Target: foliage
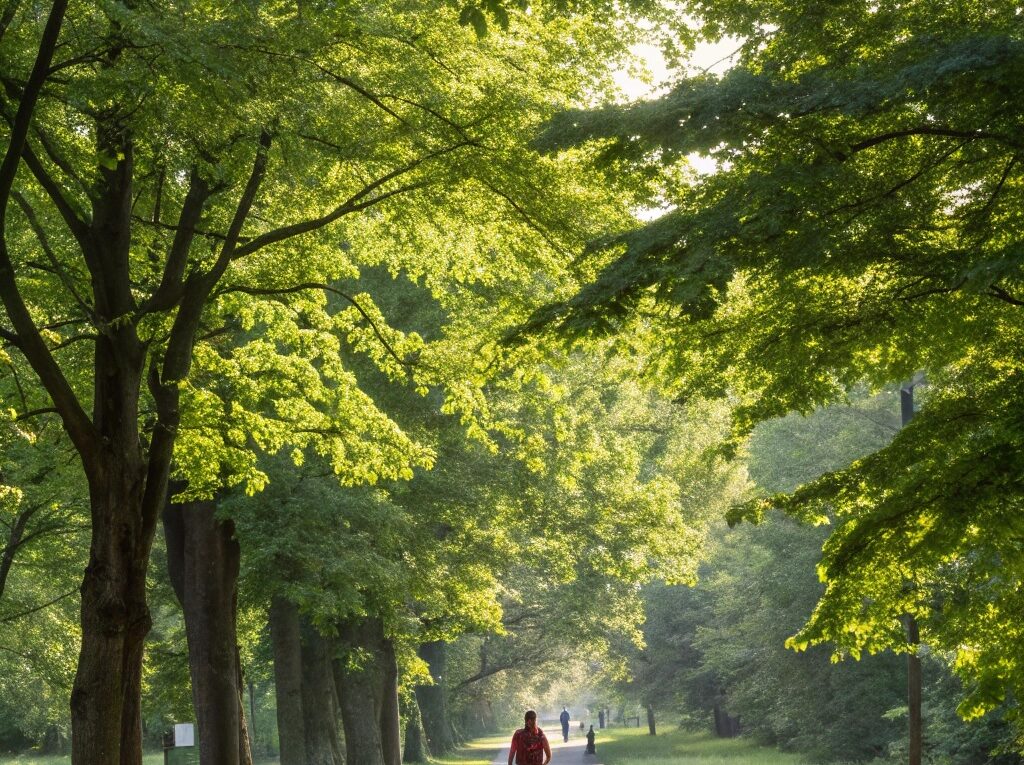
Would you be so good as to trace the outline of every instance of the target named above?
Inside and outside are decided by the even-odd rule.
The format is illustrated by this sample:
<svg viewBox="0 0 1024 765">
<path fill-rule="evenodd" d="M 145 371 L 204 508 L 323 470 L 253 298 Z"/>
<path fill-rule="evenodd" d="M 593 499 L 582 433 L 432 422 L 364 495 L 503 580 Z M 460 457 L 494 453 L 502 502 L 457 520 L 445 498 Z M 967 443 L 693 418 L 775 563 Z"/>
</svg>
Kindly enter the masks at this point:
<svg viewBox="0 0 1024 765">
<path fill-rule="evenodd" d="M 0 636 L 0 714 L 6 730 L 0 732 L 0 746 L 26 736 L 31 741 L 40 740 L 47 729 L 66 731 L 70 689 L 78 643 L 77 612 L 77 583 L 84 564 L 88 514 L 83 496 L 81 472 L 57 423 L 44 419 L 29 423 L 15 420 L 3 423 L 0 449 L 4 457 L 0 493 Z"/>
<path fill-rule="evenodd" d="M 742 495 L 744 485 L 742 472 L 712 455 L 727 427 L 725 408 L 695 402 L 687 407 L 671 404 L 629 378 L 629 366 L 579 354 L 556 366 L 545 366 L 523 375 L 517 386 L 497 396 L 494 409 L 515 425 L 511 447 L 518 458 L 504 469 L 505 490 L 500 498 L 508 530 L 502 581 L 503 634 L 461 643 L 451 685 L 455 709 L 469 710 L 493 704 L 499 716 L 523 704 L 536 704 L 554 679 L 579 670 L 581 662 L 600 673 L 619 675 L 624 657 L 641 638 L 642 605 L 639 586 L 657 577 L 680 583 L 693 580 L 709 520 Z"/>
<path fill-rule="evenodd" d="M 825 761 L 899 758 L 905 720 L 905 661 L 891 653 L 835 662 L 823 645 L 795 653 L 785 647 L 814 609 L 824 589 L 815 572 L 828 529 L 799 524 L 775 512 L 759 527 L 743 526 L 717 534 L 695 589 L 653 586 L 645 591 L 645 648 L 631 659 L 631 680 L 623 692 L 659 707 L 663 720 L 668 709 L 705 728 L 713 706 L 740 718 L 743 730 L 768 743 Z M 855 395 L 852 406 L 831 406 L 806 417 L 796 414 L 758 426 L 750 443 L 746 460 L 751 477 L 761 492 L 789 492 L 884 446 L 898 431 L 898 400 L 890 391 L 877 396 Z M 953 762 L 985 762 L 1014 741 L 1002 718 L 967 725 L 953 713 L 960 684 L 950 675 L 948 656 L 930 654 L 926 665 L 925 740 L 931 756 Z"/>
<path fill-rule="evenodd" d="M 889 447 L 795 493 L 747 506 L 743 515 L 757 519 L 769 506 L 836 525 L 821 565 L 827 591 L 799 643 L 829 641 L 850 652 L 905 646 L 900 616 L 909 612 L 920 618 L 925 642 L 954 652 L 970 693 L 960 711 L 976 716 L 1022 689 L 1015 600 L 1020 581 L 1021 433 L 1021 306 L 1019 101 L 1013 88 L 1024 64 L 1018 9 L 1011 3 L 806 3 L 766 1 L 685 3 L 707 35 L 734 34 L 743 40 L 733 68 L 721 76 L 706 74 L 681 79 L 671 93 L 654 102 L 593 112 L 568 112 L 553 123 L 543 144 L 551 149 L 593 141 L 617 170 L 669 165 L 665 188 L 676 208 L 648 226 L 605 242 L 595 255 L 601 274 L 575 297 L 535 314 L 533 326 L 556 326 L 573 336 L 620 332 L 623 344 L 650 354 L 650 373 L 675 395 L 726 395 L 734 402 L 736 443 L 760 421 L 842 398 L 856 383 L 891 384 L 926 368 L 931 391 L 918 417 Z M 679 181 L 678 162 L 692 151 L 718 159 L 719 173 Z"/>
<path fill-rule="evenodd" d="M 130 599 L 140 621 L 146 616 L 137 577 L 120 576 L 117 571 L 144 572 L 170 465 L 187 486 L 185 497 L 211 497 L 227 487 L 251 493 L 264 489 L 279 458 L 327 470 L 353 488 L 352 534 L 321 580 L 337 586 L 343 607 L 363 608 L 367 591 L 380 602 L 405 604 L 403 587 L 425 582 L 401 571 L 402 543 L 415 538 L 403 510 L 383 490 L 365 486 L 409 478 L 433 462 L 432 449 L 404 431 L 362 390 L 348 353 L 362 352 L 391 379 L 412 379 L 419 393 L 433 390 L 451 412 L 486 421 L 479 388 L 505 360 L 479 351 L 542 301 L 567 293 L 574 278 L 564 256 L 599 231 L 622 229 L 632 185 L 609 194 L 579 159 L 553 160 L 526 149 L 537 124 L 554 109 L 609 90 L 607 62 L 622 59 L 637 27 L 624 16 L 618 28 L 594 11 L 543 19 L 520 13 L 504 31 L 477 40 L 449 3 L 251 5 L 230 7 L 56 3 L 47 15 L 30 3 L 7 3 L 0 19 L 0 58 L 4 60 L 2 115 L 8 126 L 0 175 L 0 290 L 6 310 L 0 398 L 20 423 L 57 411 L 86 469 L 93 495 L 94 536 L 125 531 L 136 543 L 127 546 L 95 544 L 88 576 L 113 570 L 113 587 L 136 587 Z M 451 329 L 430 338 L 390 327 L 359 282 L 360 267 L 381 266 L 402 272 L 439 297 L 454 318 Z M 104 506 L 97 485 L 136 472 L 122 483 L 140 491 Z M 150 648 L 173 650 L 180 638 L 167 612 Z M 331 539 L 337 517 L 317 515 L 308 519 L 319 540 Z M 358 585 L 343 572 L 342 552 L 363 565 Z M 309 495 L 326 512 L 337 495 L 324 488 Z M 160 699 L 158 707 L 175 708 L 174 698 Z"/>
</svg>

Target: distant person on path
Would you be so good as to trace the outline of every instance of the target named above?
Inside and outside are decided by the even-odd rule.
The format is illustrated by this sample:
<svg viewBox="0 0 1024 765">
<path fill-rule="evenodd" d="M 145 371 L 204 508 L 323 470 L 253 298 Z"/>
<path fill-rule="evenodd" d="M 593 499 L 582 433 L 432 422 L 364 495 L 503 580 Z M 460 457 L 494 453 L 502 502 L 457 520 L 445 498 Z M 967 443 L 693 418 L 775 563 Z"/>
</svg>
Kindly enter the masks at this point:
<svg viewBox="0 0 1024 765">
<path fill-rule="evenodd" d="M 559 718 L 561 723 L 564 742 L 568 742 L 569 738 L 570 714 L 564 705 Z"/>
<path fill-rule="evenodd" d="M 551 749 L 548 741 L 544 733 L 537 725 L 536 712 L 532 710 L 527 710 L 524 716 L 525 724 L 524 728 L 517 730 L 513 736 L 508 759 L 508 765 L 536 765 L 548 765 L 551 759 Z"/>
<path fill-rule="evenodd" d="M 585 754 L 596 754 L 595 739 L 596 734 L 595 734 L 592 723 L 586 735 L 587 743 L 585 751 Z"/>
</svg>

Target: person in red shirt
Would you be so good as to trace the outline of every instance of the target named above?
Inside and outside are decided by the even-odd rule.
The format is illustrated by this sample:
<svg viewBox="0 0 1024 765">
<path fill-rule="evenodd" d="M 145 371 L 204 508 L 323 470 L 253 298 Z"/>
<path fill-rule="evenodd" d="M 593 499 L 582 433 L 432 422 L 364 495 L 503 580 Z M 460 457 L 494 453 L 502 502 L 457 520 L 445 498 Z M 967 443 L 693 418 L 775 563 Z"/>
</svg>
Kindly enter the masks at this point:
<svg viewBox="0 0 1024 765">
<path fill-rule="evenodd" d="M 528 709 L 525 714 L 525 724 L 524 728 L 517 730 L 513 736 L 508 759 L 508 765 L 513 765 L 513 761 L 518 765 L 548 765 L 551 759 L 551 749 L 545 734 L 537 725 L 536 712 Z"/>
</svg>

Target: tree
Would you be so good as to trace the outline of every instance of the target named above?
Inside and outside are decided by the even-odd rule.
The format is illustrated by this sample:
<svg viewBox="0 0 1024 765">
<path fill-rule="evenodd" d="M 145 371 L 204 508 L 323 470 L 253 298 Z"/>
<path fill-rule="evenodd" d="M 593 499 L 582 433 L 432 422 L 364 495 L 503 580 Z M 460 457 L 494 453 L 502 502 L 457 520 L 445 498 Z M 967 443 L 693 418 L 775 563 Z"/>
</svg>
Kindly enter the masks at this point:
<svg viewBox="0 0 1024 765">
<path fill-rule="evenodd" d="M 72 700 L 74 760 L 81 764 L 139 763 L 141 650 L 150 623 L 145 594 L 147 564 L 173 461 L 194 497 L 210 496 L 222 483 L 262 486 L 253 446 L 272 451 L 288 444 L 326 454 L 336 472 L 351 481 L 403 474 L 426 456 L 371 407 L 326 344 L 282 356 L 275 350 L 284 333 L 301 341 L 305 322 L 321 329 L 332 324 L 321 292 L 353 267 L 339 222 L 372 209 L 400 231 L 446 210 L 489 219 L 494 204 L 549 257 L 542 224 L 521 205 L 523 138 L 551 102 L 581 95 L 606 58 L 622 48 L 622 37 L 588 19 L 545 27 L 524 16 L 516 34 L 534 34 L 544 44 L 519 48 L 498 34 L 475 44 L 460 31 L 456 11 L 442 2 L 411 15 L 390 7 L 239 7 L 216 16 L 177 6 L 69 5 L 59 0 L 41 16 L 31 4 L 9 2 L 0 22 L 7 145 L 0 168 L 0 291 L 10 325 L 2 333 L 35 375 L 82 460 L 89 489 L 93 538 L 82 590 L 82 647 Z M 486 261 L 471 244 L 460 259 L 426 261 L 392 237 L 390 258 L 409 258 L 420 274 L 457 265 L 467 275 Z M 262 335 L 237 347 L 225 341 L 239 322 Z M 233 374 L 249 384 L 229 402 L 220 384 Z M 372 323 L 372 310 L 349 295 L 360 320 Z"/>
<path fill-rule="evenodd" d="M 556 677 L 581 663 L 604 664 L 609 674 L 638 639 L 642 613 L 639 586 L 657 577 L 678 583 L 693 579 L 709 520 L 741 495 L 742 478 L 736 467 L 712 456 L 727 430 L 726 409 L 695 402 L 685 407 L 674 406 L 628 378 L 628 365 L 575 354 L 563 366 L 543 367 L 527 375 L 524 386 L 498 398 L 494 408 L 504 406 L 527 437 L 516 449 L 522 462 L 504 470 L 512 482 L 501 499 L 508 525 L 501 600 L 505 635 L 485 636 L 472 641 L 472 662 L 461 645 L 458 672 L 448 671 L 449 685 L 456 708 L 476 710 L 497 698 L 507 707 L 517 686 L 532 688 L 544 676 Z"/>
<path fill-rule="evenodd" d="M 887 756 L 907 759 L 903 721 L 906 714 L 903 662 L 890 653 L 835 663 L 824 645 L 797 652 L 786 649 L 787 640 L 807 621 L 824 589 L 815 572 L 829 530 L 799 524 L 776 512 L 760 527 L 742 526 L 715 534 L 696 588 L 649 587 L 645 593 L 645 647 L 630 659 L 632 682 L 623 690 L 633 698 L 654 694 L 654 699 L 705 726 L 713 714 L 720 734 L 725 716 L 739 717 L 744 733 L 822 761 L 865 761 Z M 898 431 L 898 400 L 891 390 L 872 398 L 857 392 L 851 406 L 829 406 L 806 417 L 795 414 L 758 425 L 745 452 L 750 477 L 760 492 L 788 492 L 886 445 Z M 959 687 L 943 654 L 925 656 L 928 756 L 949 757 L 949 761 L 986 761 L 1013 741 L 1004 721 L 965 723 L 952 713 Z"/>
<path fill-rule="evenodd" d="M 914 423 L 882 451 L 787 498 L 781 496 L 747 507 L 747 518 L 779 506 L 805 519 L 834 519 L 823 563 L 827 591 L 799 643 L 833 640 L 841 650 L 909 649 L 899 618 L 911 612 L 921 625 L 921 641 L 953 651 L 971 692 L 961 711 L 977 715 L 1020 687 L 1018 650 L 1001 639 L 1016 640 L 1015 597 L 1020 579 L 1015 528 L 1021 502 L 1021 328 L 1020 105 L 1012 86 L 1024 65 L 1016 7 L 1009 3 L 899 3 L 687 2 L 706 36 L 736 35 L 742 42 L 730 71 L 682 78 L 665 98 L 621 108 L 566 113 L 552 124 L 545 144 L 552 149 L 599 140 L 605 161 L 622 170 L 667 164 L 673 212 L 597 251 L 598 277 L 574 297 L 535 315 L 533 326 L 556 326 L 571 335 L 615 332 L 651 355 L 651 373 L 677 396 L 728 394 L 734 403 L 737 441 L 762 420 L 843 398 L 847 389 L 864 380 L 881 386 L 927 369 L 932 392 Z M 679 179 L 678 162 L 691 151 L 713 156 L 721 164 L 717 174 Z M 937 596 L 949 572 L 956 571 L 955 597 Z"/>
</svg>

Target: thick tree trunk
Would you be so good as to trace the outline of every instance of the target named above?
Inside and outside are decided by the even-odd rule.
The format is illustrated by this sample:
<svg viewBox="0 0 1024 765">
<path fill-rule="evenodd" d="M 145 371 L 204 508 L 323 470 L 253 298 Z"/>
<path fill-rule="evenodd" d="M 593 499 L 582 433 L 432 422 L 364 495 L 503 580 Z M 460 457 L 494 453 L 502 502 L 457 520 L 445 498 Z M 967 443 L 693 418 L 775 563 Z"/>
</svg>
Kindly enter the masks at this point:
<svg viewBox="0 0 1024 765">
<path fill-rule="evenodd" d="M 338 625 L 338 654 L 334 660 L 334 674 L 342 715 L 346 747 L 346 760 L 353 765 L 386 765 L 381 724 L 384 702 L 384 681 L 385 673 L 381 659 L 385 650 L 383 628 L 379 619 L 363 618 L 343 622 Z M 358 650 L 359 666 L 352 666 L 349 659 L 354 657 Z"/>
<path fill-rule="evenodd" d="M 299 614 L 294 604 L 279 596 L 274 596 L 270 610 L 270 626 L 274 657 L 274 668 L 280 750 L 280 765 L 307 765 L 305 724 L 302 699 L 302 658 Z"/>
<path fill-rule="evenodd" d="M 385 765 L 400 765 L 402 760 L 401 741 L 401 728 L 398 689 L 398 666 L 393 642 L 385 637 L 381 652 L 382 678 L 381 734 L 383 756 Z"/>
<path fill-rule="evenodd" d="M 406 720 L 405 746 L 403 756 L 403 762 L 410 763 L 419 763 L 428 762 L 425 737 L 419 706 L 414 694 L 411 700 L 403 702 Z"/>
<path fill-rule="evenodd" d="M 328 643 L 310 624 L 303 624 L 301 632 L 302 642 L 301 650 L 302 658 L 301 695 L 304 714 L 307 765 L 342 765 L 343 761 L 337 721 L 337 703 L 333 680 L 333 671 Z"/>
<path fill-rule="evenodd" d="M 168 550 L 168 568 L 173 587 L 182 605 L 185 618 L 194 709 L 197 721 L 200 760 L 203 765 L 251 765 L 251 756 L 242 705 L 241 671 L 239 666 L 236 629 L 237 583 L 241 551 L 233 537 L 233 524 L 216 520 L 216 502 L 209 500 L 178 505 L 168 504 L 163 516 Z"/>
<path fill-rule="evenodd" d="M 107 460 L 101 474 L 90 476 L 90 486 L 93 528 L 89 562 L 81 588 L 81 617 L 82 639 L 78 666 L 71 697 L 73 762 L 77 765 L 141 765 L 142 753 L 140 704 L 143 646 L 152 622 L 146 602 L 146 576 L 153 529 L 142 518 L 143 471 L 137 451 Z"/>
<path fill-rule="evenodd" d="M 416 687 L 415 692 L 421 713 L 430 755 L 437 757 L 453 749 L 455 745 L 455 736 L 448 713 L 444 683 L 446 672 L 447 646 L 444 641 L 433 641 L 421 645 L 417 654 L 427 663 L 433 681 L 433 685 L 421 685 Z"/>
<path fill-rule="evenodd" d="M 646 708 L 647 720 L 650 736 L 656 736 L 656 725 L 655 714 L 653 704 L 648 703 Z"/>
</svg>

